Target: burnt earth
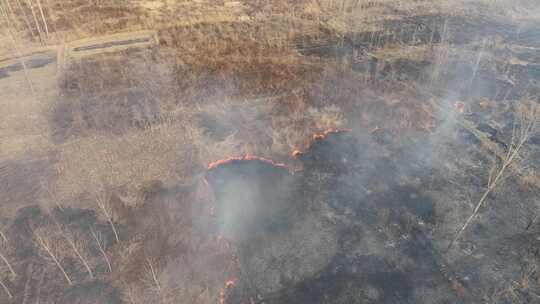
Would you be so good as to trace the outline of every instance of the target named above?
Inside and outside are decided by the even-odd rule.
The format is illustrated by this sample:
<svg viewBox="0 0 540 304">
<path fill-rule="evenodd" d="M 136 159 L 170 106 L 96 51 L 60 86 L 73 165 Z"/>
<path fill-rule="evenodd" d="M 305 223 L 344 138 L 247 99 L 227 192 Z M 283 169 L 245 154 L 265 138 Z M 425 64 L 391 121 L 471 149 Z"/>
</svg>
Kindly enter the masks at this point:
<svg viewBox="0 0 540 304">
<path fill-rule="evenodd" d="M 233 160 L 216 166 L 208 171 L 206 177 L 217 199 L 215 209 L 218 219 L 219 229 L 224 236 L 237 241 L 253 238 L 262 233 L 283 228 L 286 223 L 286 214 L 295 207 L 290 198 L 290 186 L 294 179 L 285 167 L 277 166 L 260 159 L 246 160 Z"/>
<path fill-rule="evenodd" d="M 390 136 L 382 143 L 374 133 L 369 137 L 356 136 L 359 132 L 340 131 L 316 137 L 310 149 L 298 156 L 304 167 L 303 171 L 289 175 L 284 168 L 265 163 L 239 160 L 223 164 L 209 172 L 209 185 L 213 188 L 218 206 L 239 197 L 237 180 L 263 185 L 264 191 L 258 191 L 248 200 L 269 204 L 268 209 L 289 205 L 295 217 L 282 217 L 283 213 L 266 211 L 264 220 L 249 221 L 251 237 L 237 243 L 242 277 L 228 295 L 228 303 L 467 303 L 486 299 L 485 291 L 503 287 L 522 276 L 522 270 L 534 255 L 534 246 L 528 240 L 536 234 L 534 224 L 527 229 L 519 223 L 532 223 L 523 216 L 533 207 L 529 194 L 525 192 L 518 198 L 510 199 L 503 192 L 492 198 L 494 207 L 485 213 L 486 220 L 479 220 L 455 249 L 448 251 L 447 245 L 462 223 L 450 209 L 460 209 L 458 196 L 465 190 L 449 188 L 447 179 L 455 179 L 481 193 L 486 176 L 471 178 L 471 163 L 487 163 L 485 156 L 477 151 L 480 143 L 467 142 L 462 138 L 444 145 L 456 158 L 457 171 L 446 172 L 436 157 L 426 158 L 428 151 L 421 152 L 428 143 L 422 140 L 397 143 Z M 279 230 L 263 229 L 265 221 L 279 223 Z M 287 178 L 295 181 L 286 189 L 281 181 Z M 244 226 L 244 217 L 234 225 Z M 509 201 L 521 200 L 509 207 Z M 309 267 L 303 266 L 302 261 L 309 261 Z M 530 299 L 530 295 L 522 294 L 523 299 Z M 272 205 L 279 196 L 280 204 Z M 288 195 L 276 196 L 285 190 Z M 317 239 L 322 242 L 303 241 Z"/>
<path fill-rule="evenodd" d="M 71 237 L 81 244 L 85 244 L 87 261 L 93 266 L 94 275 L 98 277 L 108 272 L 107 266 L 103 260 L 99 247 L 90 234 L 90 229 L 102 237 L 102 248 L 109 251 L 113 245 L 113 237 L 109 224 L 99 221 L 94 210 L 74 208 L 57 208 L 47 211 L 36 205 L 20 208 L 15 216 L 4 231 L 6 237 L 9 241 L 3 253 L 9 261 L 18 261 L 13 264 L 14 270 L 18 275 L 8 282 L 10 289 L 22 291 L 15 294 L 13 300 L 18 302 L 31 301 L 41 301 L 49 303 L 122 303 L 119 299 L 119 292 L 106 281 L 95 281 L 89 278 L 86 271 L 70 251 L 68 246 L 64 251 L 58 250 L 67 237 Z M 46 239 L 67 273 L 73 281 L 73 285 L 68 288 L 65 279 L 36 240 L 37 233 Z M 121 226 L 117 224 L 119 231 L 123 230 Z"/>
</svg>

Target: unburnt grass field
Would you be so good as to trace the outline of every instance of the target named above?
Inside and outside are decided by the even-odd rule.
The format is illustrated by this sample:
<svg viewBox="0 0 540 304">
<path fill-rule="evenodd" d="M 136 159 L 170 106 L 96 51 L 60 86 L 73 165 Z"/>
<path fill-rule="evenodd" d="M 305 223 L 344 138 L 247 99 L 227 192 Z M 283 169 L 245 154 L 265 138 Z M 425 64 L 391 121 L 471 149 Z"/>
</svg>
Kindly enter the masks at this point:
<svg viewBox="0 0 540 304">
<path fill-rule="evenodd" d="M 409 1 L 387 0 L 150 1 L 0 0 L 0 303 L 496 303 L 540 303 L 540 161 L 540 5 L 534 0 L 489 0 Z"/>
</svg>

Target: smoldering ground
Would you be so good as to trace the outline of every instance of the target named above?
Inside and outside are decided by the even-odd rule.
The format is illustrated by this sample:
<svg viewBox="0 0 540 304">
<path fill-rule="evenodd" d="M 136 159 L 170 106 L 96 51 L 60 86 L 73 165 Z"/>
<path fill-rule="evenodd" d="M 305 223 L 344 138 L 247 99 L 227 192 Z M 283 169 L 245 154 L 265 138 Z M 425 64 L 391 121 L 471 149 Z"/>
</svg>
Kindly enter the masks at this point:
<svg viewBox="0 0 540 304">
<path fill-rule="evenodd" d="M 279 282 L 257 280 L 254 274 L 286 266 L 288 261 L 284 257 L 281 265 L 264 262 L 264 254 L 245 249 L 239 261 L 242 271 L 239 284 L 231 293 L 231 303 L 256 299 L 255 302 L 278 303 L 300 302 L 325 303 L 331 299 L 332 303 L 465 303 L 490 299 L 504 302 L 511 298 L 529 302 L 535 295 L 518 287 L 516 295 L 503 292 L 516 281 L 532 279 L 530 269 L 537 261 L 526 240 L 534 233 L 534 217 L 529 214 L 538 208 L 534 191 L 521 191 L 519 199 L 513 198 L 509 189 L 520 188 L 520 178 L 509 178 L 496 192 L 491 194 L 487 205 L 453 248 L 447 248 L 475 207 L 490 181 L 490 170 L 513 145 L 511 130 L 524 128 L 526 124 L 515 111 L 520 103 L 527 104 L 528 86 L 503 85 L 489 76 L 491 72 L 483 67 L 485 41 L 472 54 L 473 69 L 464 69 L 448 63 L 441 66 L 445 74 L 432 84 L 442 95 L 432 96 L 430 102 L 432 125 L 427 135 L 418 136 L 411 133 L 401 137 L 391 132 L 371 132 L 356 121 L 349 119 L 349 125 L 357 125 L 349 135 L 332 134 L 320 142 L 315 141 L 305 153 L 299 155 L 304 169 L 297 174 L 293 192 L 302 193 L 301 197 L 289 199 L 290 204 L 302 206 L 294 225 L 299 225 L 312 212 L 324 214 L 322 222 L 330 221 L 337 246 L 332 258 L 319 258 L 315 273 L 297 273 L 291 277 L 288 269 Z M 257 245 L 238 245 L 250 248 L 279 237 L 268 232 L 252 242 Z M 485 99 L 499 101 L 486 110 L 481 102 Z M 222 168 L 232 173 L 239 164 L 229 163 Z M 535 167 L 534 160 L 526 159 L 519 162 L 516 171 L 523 162 Z M 329 229 L 323 228 L 304 237 L 311 238 Z M 276 182 L 265 182 L 264 186 L 279 189 Z M 381 114 L 371 119 L 383 121 L 388 118 Z M 250 263 L 259 254 L 260 264 Z M 433 73 L 433 66 L 428 66 L 424 73 Z M 222 194 L 218 191 L 215 196 L 218 203 Z M 537 148 L 533 145 L 526 149 L 534 152 Z M 243 201 L 241 194 L 232 200 Z M 269 173 L 262 171 L 255 174 L 264 176 Z M 267 198 L 262 198 L 249 200 L 262 202 Z M 231 200 L 231 196 L 225 195 L 224 202 Z M 244 183 L 239 189 L 251 188 Z M 354 96 L 361 102 L 363 96 Z"/>
<path fill-rule="evenodd" d="M 436 161 L 425 161 L 426 146 L 430 141 L 397 142 L 391 137 L 384 145 L 377 141 L 377 134 L 359 136 L 359 131 L 331 133 L 324 139 L 316 140 L 309 150 L 299 156 L 304 166 L 302 171 L 295 174 L 295 181 L 291 196 L 288 200 L 290 208 L 299 208 L 295 217 L 288 219 L 295 224 L 281 223 L 281 231 L 266 231 L 260 234 L 251 229 L 252 238 L 238 242 L 239 249 L 240 279 L 231 296 L 232 304 L 249 298 L 271 303 L 287 303 L 293 301 L 322 303 L 330 298 L 337 303 L 348 303 L 362 301 L 382 303 L 420 303 L 467 302 L 482 299 L 489 288 L 501 288 L 522 277 L 523 267 L 528 267 L 530 250 L 523 242 L 526 233 L 527 214 L 536 207 L 533 194 L 526 194 L 510 208 L 504 190 L 493 198 L 487 216 L 489 220 L 479 220 L 454 250 L 448 251 L 448 244 L 462 223 L 462 219 L 472 207 L 463 206 L 464 188 L 455 185 L 465 184 L 471 200 L 482 194 L 487 177 L 483 171 L 492 159 L 478 151 L 479 146 L 471 143 L 467 137 L 460 137 L 457 123 L 454 130 L 444 130 L 444 134 L 458 133 L 447 142 L 438 142 L 433 151 L 445 151 L 436 155 Z M 328 239 L 318 245 L 318 250 L 311 247 L 313 257 L 305 256 L 299 247 L 280 247 L 283 239 L 292 237 L 299 232 L 302 239 Z M 265 177 L 274 169 L 269 164 L 266 170 L 251 171 L 250 180 L 263 180 L 263 186 L 281 193 L 279 183 Z M 246 183 L 232 191 L 215 191 L 217 205 L 231 202 L 231 194 L 251 188 Z M 288 264 L 289 254 L 302 256 L 302 260 L 312 260 L 311 271 L 301 272 L 302 267 Z M 234 175 L 242 166 L 257 166 L 247 160 L 223 164 L 219 169 Z M 224 183 L 235 186 L 241 174 L 222 179 L 209 179 L 210 186 L 225 190 Z M 237 195 L 234 201 L 271 204 L 276 202 L 258 192 L 261 197 L 251 196 L 249 200 L 244 200 L 245 196 Z M 314 215 L 320 222 L 317 230 L 298 227 L 309 226 Z M 502 224 L 494 218 L 505 218 L 505 233 L 496 233 Z M 328 257 L 328 241 L 333 238 L 337 243 Z M 275 282 L 270 274 L 278 269 L 283 275 Z M 253 248 L 267 248 L 275 253 L 264 253 Z M 264 226 L 264 217 L 257 217 L 260 227 Z M 231 221 L 242 228 L 245 221 Z M 258 279 L 260 273 L 265 273 L 264 280 Z M 475 179 L 475 173 L 483 175 Z M 280 262 L 274 262 L 267 254 Z M 414 153 L 422 149 L 424 153 Z M 269 208 L 279 208 L 279 204 Z M 230 212 L 239 212 L 233 208 Z"/>
<path fill-rule="evenodd" d="M 538 226 L 535 176 L 537 145 L 528 143 L 495 190 L 488 193 L 485 205 L 449 251 L 448 246 L 485 192 L 494 167 L 512 147 L 511 134 L 522 124 L 513 110 L 528 96 L 534 100 L 537 80 L 537 26 L 488 17 L 475 20 L 438 14 L 384 21 L 377 29 L 340 28 L 339 21 L 317 22 L 315 36 L 304 30 L 288 33 L 286 42 L 274 48 L 255 40 L 272 30 L 286 33 L 286 26 L 312 28 L 296 18 L 289 24 L 273 17 L 263 26 L 228 22 L 169 27 L 158 33 L 159 46 L 85 58 L 70 63 L 60 79 L 58 100 L 47 113 L 50 135 L 58 156 L 31 161 L 11 160 L 0 163 L 0 193 L 8 193 L 8 202 L 50 200 L 54 216 L 36 207 L 21 208 L 14 219 L 4 219 L 8 238 L 35 250 L 35 255 L 25 257 L 10 249 L 1 252 L 16 265 L 17 278 L 1 277 L 15 294 L 13 301 L 165 303 L 179 301 L 193 303 L 405 303 L 534 302 L 536 290 Z M 70 288 L 58 267 L 30 230 L 21 235 L 21 225 L 35 219 L 53 238 L 59 263 L 74 282 Z M 58 218 L 86 241 L 87 259 L 93 278 L 62 232 L 54 222 Z M 207 163 L 232 156 L 241 157 L 208 170 Z M 21 71 L 14 65 L 0 74 L 2 81 Z M 241 155 L 257 155 L 285 163 L 286 168 L 255 158 Z M 96 243 L 88 226 L 105 239 Z M 205 35 L 219 35 L 209 47 Z M 221 49 L 216 41 L 226 36 L 227 46 Z M 500 47 L 501 42 L 511 44 L 512 48 Z M 48 179 L 50 171 L 59 175 Z"/>
</svg>

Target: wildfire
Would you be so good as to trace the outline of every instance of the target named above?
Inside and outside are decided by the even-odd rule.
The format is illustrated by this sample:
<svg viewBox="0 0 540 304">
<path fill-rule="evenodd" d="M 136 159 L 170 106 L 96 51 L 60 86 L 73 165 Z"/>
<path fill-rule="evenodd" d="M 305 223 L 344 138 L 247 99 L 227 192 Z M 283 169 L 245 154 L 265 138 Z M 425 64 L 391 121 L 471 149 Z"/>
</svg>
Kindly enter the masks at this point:
<svg viewBox="0 0 540 304">
<path fill-rule="evenodd" d="M 231 288 L 235 286 L 235 279 L 231 279 L 226 281 L 223 288 L 221 288 L 219 295 L 219 302 L 220 304 L 224 304 L 225 303 L 226 295 L 226 291 Z"/>
<path fill-rule="evenodd" d="M 209 164 L 207 169 L 210 170 L 222 165 L 230 163 L 236 161 L 258 161 L 262 162 L 278 167 L 287 168 L 286 164 L 281 163 L 277 163 L 271 160 L 266 158 L 248 155 L 244 155 L 246 156 L 235 157 L 231 157 L 213 162 Z"/>
<path fill-rule="evenodd" d="M 321 133 L 316 133 L 318 134 L 313 135 L 313 140 L 321 140 L 325 139 L 328 135 L 333 134 L 348 132 L 352 131 L 348 129 L 336 129 L 330 128 Z"/>
<path fill-rule="evenodd" d="M 491 105 L 490 101 L 484 98 L 479 102 L 479 106 L 483 109 L 486 109 L 490 107 Z"/>
<path fill-rule="evenodd" d="M 349 132 L 352 130 L 348 129 L 335 129 L 331 128 L 319 133 L 317 133 L 313 135 L 313 141 L 318 141 L 323 140 L 328 136 L 331 134 L 335 134 Z M 305 152 L 303 152 L 299 150 L 295 150 L 291 153 L 293 157 L 298 157 L 304 153 Z"/>
<path fill-rule="evenodd" d="M 466 112 L 465 111 L 465 103 L 461 101 L 456 101 L 454 104 L 454 108 L 455 108 L 457 112 L 462 113 Z"/>
</svg>

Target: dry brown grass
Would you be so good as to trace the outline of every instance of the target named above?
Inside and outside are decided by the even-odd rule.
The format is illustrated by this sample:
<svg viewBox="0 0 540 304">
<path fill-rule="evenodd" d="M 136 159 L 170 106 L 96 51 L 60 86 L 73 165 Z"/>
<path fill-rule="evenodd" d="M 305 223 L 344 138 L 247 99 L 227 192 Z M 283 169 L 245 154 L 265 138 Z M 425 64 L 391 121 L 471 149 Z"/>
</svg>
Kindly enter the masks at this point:
<svg viewBox="0 0 540 304">
<path fill-rule="evenodd" d="M 87 137 L 63 145 L 60 151 L 60 161 L 57 168 L 59 172 L 58 190 L 62 197 L 71 198 L 85 192 L 95 193 L 105 185 L 109 187 L 140 185 L 145 181 L 153 180 L 174 181 L 185 179 L 192 170 L 194 153 L 190 137 L 185 132 L 182 126 L 164 124 L 142 131 L 134 131 L 118 137 L 112 137 L 106 134 Z"/>
<path fill-rule="evenodd" d="M 342 70 L 336 62 L 333 68 L 323 69 L 321 60 L 301 56 L 292 45 L 298 35 L 318 30 L 317 22 L 305 21 L 286 15 L 278 21 L 265 15 L 266 19 L 257 24 L 237 23 L 203 23 L 170 27 L 160 30 L 160 50 L 157 54 L 158 58 L 166 58 L 168 72 L 156 80 L 158 85 L 167 84 L 167 95 L 160 100 L 161 115 L 169 119 L 142 129 L 130 129 L 118 136 L 111 136 L 107 131 L 89 129 L 59 147 L 60 159 L 58 169 L 60 178 L 56 188 L 63 200 L 69 201 L 86 191 L 92 192 L 103 187 L 130 187 L 134 193 L 145 181 L 154 180 L 174 181 L 189 179 L 191 171 L 215 160 L 237 154 L 256 154 L 266 156 L 285 156 L 297 149 L 304 149 L 313 133 L 329 128 L 346 127 L 348 119 L 359 117 L 367 127 L 388 127 L 398 131 L 404 127 L 423 128 L 409 124 L 429 120 L 417 106 L 387 92 L 383 100 L 373 98 L 376 93 L 367 91 L 357 83 L 364 83 L 365 79 Z M 104 84 L 114 89 L 116 80 L 122 82 L 115 86 L 122 87 L 123 83 L 144 83 L 150 80 L 126 70 L 121 61 L 107 61 L 108 74 L 93 63 L 103 59 L 83 61 L 80 68 L 67 76 L 70 81 L 77 80 L 81 92 L 93 92 Z M 194 121 L 196 113 L 207 113 L 219 121 L 230 121 L 230 113 L 236 111 L 243 124 L 220 141 L 211 137 Z M 381 125 L 383 117 L 389 117 L 387 125 Z M 107 77 L 101 80 L 90 75 L 96 74 Z M 279 5 L 271 9 L 282 13 Z M 103 116 L 107 113 L 97 112 L 92 115 Z M 140 67 L 151 64 L 153 59 Z M 420 113 L 420 119 L 414 117 Z"/>
<path fill-rule="evenodd" d="M 139 224 L 146 218 L 177 221 L 170 209 L 157 207 L 145 201 L 148 183 L 159 181 L 166 185 L 194 185 L 209 162 L 235 155 L 253 154 L 287 160 L 292 151 L 305 149 L 314 133 L 330 128 L 360 127 L 368 129 L 385 128 L 395 135 L 411 131 L 429 133 L 433 126 L 431 105 L 426 102 L 429 86 L 415 86 L 400 79 L 396 61 L 408 60 L 414 63 L 426 61 L 442 66 L 453 58 L 465 58 L 474 65 L 475 52 L 464 53 L 448 44 L 405 45 L 396 41 L 370 44 L 369 54 L 356 53 L 346 58 L 302 55 L 297 42 L 311 39 L 334 46 L 343 43 L 345 35 L 355 32 L 386 34 L 383 22 L 421 14 L 469 14 L 462 5 L 467 0 L 445 1 L 362 0 L 146 1 L 114 1 L 42 0 L 51 35 L 40 34 L 42 43 L 56 44 L 113 33 L 147 29 L 157 30 L 160 44 L 144 51 L 126 51 L 72 59 L 65 70 L 47 69 L 32 71 L 29 77 L 36 82 L 39 102 L 28 93 L 22 74 L 10 79 L 9 85 L 0 79 L 1 96 L 6 102 L 0 111 L 0 160 L 19 157 L 25 153 L 41 155 L 51 152 L 55 155 L 54 174 L 44 184 L 40 199 L 44 205 L 92 208 L 104 216 L 95 200 L 102 197 L 102 204 L 114 204 L 107 220 L 130 226 L 129 237 L 124 241 L 116 234 L 114 249 L 103 248 L 98 234 L 84 237 L 97 244 L 115 285 L 121 288 L 128 303 L 215 303 L 218 291 L 233 270 L 227 245 L 213 239 L 200 241 L 184 257 L 173 256 L 182 251 L 168 243 L 183 244 L 182 237 L 191 237 L 189 224 L 171 227 L 154 224 Z M 84 264 L 84 250 L 49 227 L 35 236 L 48 259 L 69 253 Z M 10 25 L 22 46 L 40 42 L 36 24 L 29 26 L 23 17 L 32 15 L 24 4 Z M 123 115 L 123 105 L 136 103 L 127 94 L 137 89 L 145 91 L 142 106 L 156 105 L 158 119 L 148 120 Z M 72 130 L 61 140 L 53 140 L 57 126 L 49 116 L 59 109 L 59 105 L 68 105 Z M 353 70 L 348 64 L 363 63 L 369 56 L 380 58 L 379 72 L 390 66 L 388 74 L 381 82 L 367 72 Z M 500 14 L 522 14 L 518 11 L 508 12 L 510 1 L 481 1 L 477 9 L 489 9 Z M 201 113 L 217 124 L 213 128 L 200 123 Z M 537 175 L 526 176 L 526 183 L 537 183 Z M 127 206 L 130 211 L 123 214 L 113 212 Z M 93 276 L 92 265 L 86 265 L 88 276 Z M 11 49 L 0 46 L 0 52 L 13 53 Z M 60 244 L 57 252 L 46 244 Z M 217 135 L 222 125 L 231 127 Z M 118 133 L 110 124 L 120 124 Z M 50 243 L 43 237 L 51 233 Z"/>
</svg>

